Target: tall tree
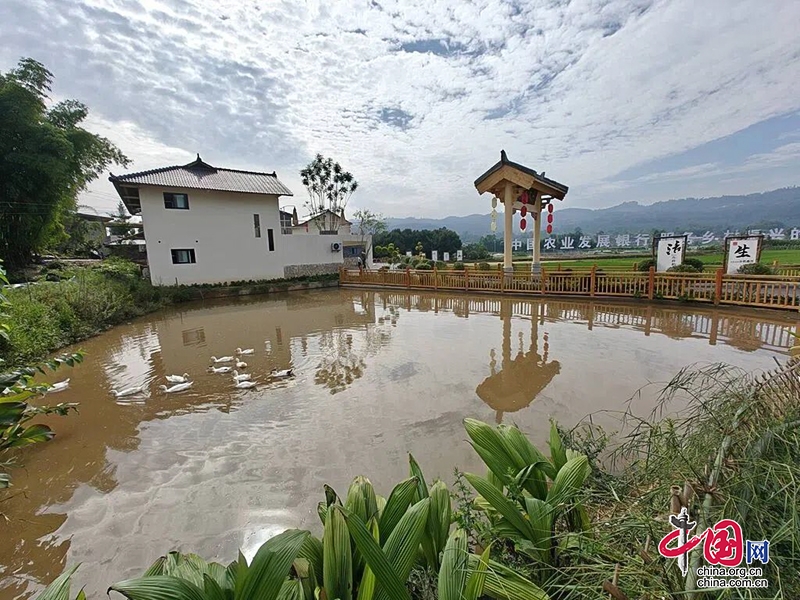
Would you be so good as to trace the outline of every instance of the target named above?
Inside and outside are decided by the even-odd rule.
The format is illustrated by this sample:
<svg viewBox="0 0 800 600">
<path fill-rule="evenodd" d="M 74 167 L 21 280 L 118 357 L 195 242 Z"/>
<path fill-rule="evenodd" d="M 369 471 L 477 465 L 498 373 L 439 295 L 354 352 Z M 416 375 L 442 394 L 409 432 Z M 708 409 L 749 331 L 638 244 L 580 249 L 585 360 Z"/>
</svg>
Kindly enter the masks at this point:
<svg viewBox="0 0 800 600">
<path fill-rule="evenodd" d="M 353 217 L 357 222 L 357 231 L 364 249 L 365 255 L 369 256 L 372 245 L 376 236 L 386 231 L 386 223 L 384 217 L 367 209 L 359 209 L 354 213 Z"/>
<path fill-rule="evenodd" d="M 48 102 L 53 76 L 41 63 L 26 57 L 12 71 L 0 74 L 0 255 L 10 269 L 18 269 L 29 261 L 33 253 L 43 248 L 55 237 L 63 237 L 62 218 L 76 208 L 76 196 L 110 164 L 128 165 L 130 161 L 115 145 L 105 138 L 91 133 L 79 126 L 88 115 L 88 107 L 75 100 L 66 100 L 50 106 Z"/>
<path fill-rule="evenodd" d="M 338 231 L 340 223 L 344 218 L 344 211 L 349 198 L 357 189 L 358 183 L 350 172 L 344 171 L 339 163 L 330 158 L 326 158 L 321 154 L 317 154 L 314 160 L 300 171 L 302 182 L 306 188 L 310 199 L 306 204 L 311 217 L 321 231 Z"/>
<path fill-rule="evenodd" d="M 117 206 L 116 213 L 109 213 L 109 216 L 114 218 L 114 224 L 108 227 L 111 234 L 122 237 L 124 239 L 131 235 L 132 229 L 127 224 L 131 217 L 128 213 L 122 201 L 119 201 Z"/>
</svg>

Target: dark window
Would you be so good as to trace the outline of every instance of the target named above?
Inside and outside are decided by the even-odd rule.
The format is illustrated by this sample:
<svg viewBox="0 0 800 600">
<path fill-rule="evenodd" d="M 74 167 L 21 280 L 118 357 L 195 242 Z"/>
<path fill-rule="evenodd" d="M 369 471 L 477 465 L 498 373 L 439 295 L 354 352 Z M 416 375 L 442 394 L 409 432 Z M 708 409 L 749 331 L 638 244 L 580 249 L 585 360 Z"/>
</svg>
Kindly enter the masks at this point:
<svg viewBox="0 0 800 600">
<path fill-rule="evenodd" d="M 261 237 L 260 221 L 260 215 L 258 214 L 254 214 L 253 217 L 255 235 L 256 239 Z"/>
<path fill-rule="evenodd" d="M 196 263 L 195 253 L 195 249 L 172 249 L 171 251 L 173 264 L 191 264 Z"/>
<path fill-rule="evenodd" d="M 364 250 L 364 247 L 355 245 L 357 246 L 343 246 L 343 257 L 359 257 Z"/>
<path fill-rule="evenodd" d="M 164 199 L 164 205 L 166 209 L 179 209 L 188 210 L 189 208 L 188 194 L 168 193 L 163 193 Z"/>
<path fill-rule="evenodd" d="M 269 228 L 271 229 L 267 229 L 268 239 L 268 247 L 269 251 L 274 251 L 274 242 L 273 229 Z"/>
</svg>

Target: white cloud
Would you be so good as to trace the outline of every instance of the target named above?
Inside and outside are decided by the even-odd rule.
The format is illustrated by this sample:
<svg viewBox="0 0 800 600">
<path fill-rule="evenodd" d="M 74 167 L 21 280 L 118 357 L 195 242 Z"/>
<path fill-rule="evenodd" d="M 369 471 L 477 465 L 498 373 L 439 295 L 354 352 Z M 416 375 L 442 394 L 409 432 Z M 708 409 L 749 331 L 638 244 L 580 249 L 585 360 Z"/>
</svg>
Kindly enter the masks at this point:
<svg viewBox="0 0 800 600">
<path fill-rule="evenodd" d="M 699 4 L 690 0 L 593 0 L 471 3 L 443 1 L 251 2 L 188 3 L 184 0 L 84 0 L 70 4 L 54 0 L 11 0 L 0 7 L 1 66 L 8 69 L 20 55 L 33 55 L 55 71 L 57 92 L 85 100 L 97 117 L 97 130 L 118 142 L 140 169 L 181 162 L 199 152 L 212 163 L 230 167 L 276 169 L 301 204 L 305 196 L 296 173 L 317 151 L 335 157 L 363 184 L 351 202 L 393 215 L 433 216 L 487 211 L 489 198 L 478 198 L 471 181 L 497 160 L 500 151 L 571 186 L 569 203 L 583 207 L 611 203 L 620 186 L 609 179 L 632 166 L 694 148 L 766 119 L 800 109 L 800 63 L 793 24 L 800 20 L 800 4 L 791 0 L 771 2 L 710 0 Z M 697 165 L 674 173 L 640 177 L 634 188 L 647 202 L 650 186 L 677 177 L 683 185 L 694 180 L 707 165 Z M 97 192 L 114 193 L 109 184 Z"/>
</svg>

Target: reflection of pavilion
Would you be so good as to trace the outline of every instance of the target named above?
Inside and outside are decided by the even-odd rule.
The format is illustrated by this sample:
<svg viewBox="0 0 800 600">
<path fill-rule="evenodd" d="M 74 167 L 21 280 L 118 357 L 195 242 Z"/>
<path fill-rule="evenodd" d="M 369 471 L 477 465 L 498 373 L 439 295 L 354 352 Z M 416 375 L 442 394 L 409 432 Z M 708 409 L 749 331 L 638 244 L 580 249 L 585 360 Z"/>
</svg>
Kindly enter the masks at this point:
<svg viewBox="0 0 800 600">
<path fill-rule="evenodd" d="M 515 412 L 528 406 L 532 402 L 560 371 L 560 362 L 547 360 L 549 347 L 547 332 L 543 337 L 543 346 L 541 356 L 538 349 L 539 304 L 535 305 L 537 309 L 535 314 L 531 314 L 531 327 L 528 351 L 524 352 L 524 337 L 522 332 L 519 333 L 519 346 L 516 354 L 512 359 L 511 321 L 512 317 L 513 301 L 509 299 L 501 300 L 500 314 L 503 324 L 503 338 L 500 371 L 497 370 L 496 352 L 492 348 L 490 366 L 491 374 L 476 389 L 477 395 L 488 405 L 496 411 L 496 422 L 501 423 L 504 412 Z"/>
</svg>

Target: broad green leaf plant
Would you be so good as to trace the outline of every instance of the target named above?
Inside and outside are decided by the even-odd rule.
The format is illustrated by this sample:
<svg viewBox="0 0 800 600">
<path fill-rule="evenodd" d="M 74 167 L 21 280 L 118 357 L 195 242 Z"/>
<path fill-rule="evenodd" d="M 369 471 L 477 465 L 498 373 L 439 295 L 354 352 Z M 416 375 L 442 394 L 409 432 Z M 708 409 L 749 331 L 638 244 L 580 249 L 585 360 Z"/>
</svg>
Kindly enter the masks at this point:
<svg viewBox="0 0 800 600">
<path fill-rule="evenodd" d="M 62 403 L 52 406 L 36 406 L 29 403 L 30 399 L 46 394 L 49 386 L 45 384 L 34 384 L 33 379 L 36 373 L 46 373 L 45 367 L 55 371 L 64 364 L 72 366 L 82 361 L 82 354 L 78 353 L 49 360 L 39 365 L 14 369 L 7 371 L 3 370 L 4 361 L 0 358 L 0 488 L 10 487 L 11 476 L 4 471 L 10 464 L 10 460 L 2 461 L 2 453 L 9 449 L 47 441 L 53 438 L 55 434 L 49 426 L 42 424 L 26 425 L 37 416 L 51 414 L 66 415 L 73 410 L 77 410 L 77 403 Z M 11 326 L 8 310 L 10 304 L 3 292 L 8 283 L 5 271 L 0 264 L 0 344 L 7 343 Z"/>
<path fill-rule="evenodd" d="M 590 472 L 590 466 L 587 456 L 565 448 L 555 425 L 551 425 L 549 458 L 540 452 L 516 427 L 503 425 L 494 428 L 485 423 L 467 418 L 464 423 L 473 447 L 488 467 L 487 477 L 467 473 L 465 477 L 480 495 L 474 503 L 486 512 L 492 525 L 492 533 L 498 538 L 512 540 L 517 552 L 525 555 L 540 566 L 540 582 L 547 581 L 551 568 L 559 565 L 559 543 L 575 543 L 574 536 L 584 535 L 589 529 L 589 521 L 586 509 L 579 500 L 579 494 Z M 557 531 L 572 535 L 558 535 Z"/>
</svg>

